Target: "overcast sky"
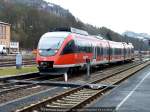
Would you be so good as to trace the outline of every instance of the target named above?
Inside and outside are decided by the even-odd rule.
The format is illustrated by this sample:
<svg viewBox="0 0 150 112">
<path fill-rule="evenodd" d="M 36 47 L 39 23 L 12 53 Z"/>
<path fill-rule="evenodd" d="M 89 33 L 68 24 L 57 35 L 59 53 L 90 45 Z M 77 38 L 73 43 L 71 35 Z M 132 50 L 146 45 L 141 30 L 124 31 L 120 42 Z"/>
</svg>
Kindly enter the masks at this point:
<svg viewBox="0 0 150 112">
<path fill-rule="evenodd" d="M 54 3 L 61 6 L 62 7 L 69 10 L 75 17 L 79 18 L 82 22 L 91 24 L 99 27 L 104 26 L 113 30 L 119 33 L 121 33 L 128 30 L 131 31 L 133 31 L 139 33 L 149 33 L 150 35 L 150 0 L 45 0 L 51 3 Z"/>
</svg>

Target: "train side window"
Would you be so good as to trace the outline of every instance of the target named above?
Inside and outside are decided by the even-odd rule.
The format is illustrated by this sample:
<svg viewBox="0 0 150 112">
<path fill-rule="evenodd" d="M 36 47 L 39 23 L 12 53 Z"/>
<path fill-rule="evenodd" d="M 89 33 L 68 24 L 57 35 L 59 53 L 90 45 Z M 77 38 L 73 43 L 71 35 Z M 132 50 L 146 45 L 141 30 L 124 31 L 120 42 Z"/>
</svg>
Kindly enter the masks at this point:
<svg viewBox="0 0 150 112">
<path fill-rule="evenodd" d="M 115 55 L 117 55 L 117 49 L 115 47 Z"/>
<path fill-rule="evenodd" d="M 106 48 L 108 47 L 104 48 L 104 55 L 107 56 L 108 54 L 108 48 Z"/>
<path fill-rule="evenodd" d="M 86 51 L 87 53 L 91 53 L 91 49 L 90 46 L 86 46 Z"/>
<path fill-rule="evenodd" d="M 103 55 L 104 51 L 103 53 L 103 47 L 101 47 L 101 48 L 100 52 L 101 50 L 100 55 Z"/>
<path fill-rule="evenodd" d="M 127 49 L 125 47 L 124 52 L 125 56 L 127 53 Z"/>
<path fill-rule="evenodd" d="M 98 45 L 97 50 L 97 56 L 100 56 L 100 47 Z"/>
<path fill-rule="evenodd" d="M 103 54 L 105 57 L 105 48 L 103 46 Z"/>
<path fill-rule="evenodd" d="M 110 53 L 110 50 L 107 46 L 106 50 L 107 48 L 107 57 Z"/>
<path fill-rule="evenodd" d="M 115 54 L 114 49 L 113 47 L 112 49 L 112 55 L 114 55 Z"/>
<path fill-rule="evenodd" d="M 118 48 L 118 55 L 120 55 L 120 48 Z"/>
<path fill-rule="evenodd" d="M 107 48 L 105 48 L 105 56 L 107 56 Z"/>
<path fill-rule="evenodd" d="M 68 42 L 64 49 L 63 48 L 62 54 L 64 54 L 75 53 L 77 50 L 77 45 L 76 47 L 75 43 L 73 39 L 72 41 Z"/>
<path fill-rule="evenodd" d="M 113 48 L 109 47 L 109 54 L 112 55 L 112 49 Z"/>
<path fill-rule="evenodd" d="M 131 49 L 129 47 L 129 51 L 131 55 Z"/>
<path fill-rule="evenodd" d="M 134 54 L 134 49 L 132 47 L 132 54 Z"/>
<path fill-rule="evenodd" d="M 81 52 L 82 52 L 82 48 L 81 43 L 82 42 L 78 41 L 78 51 Z"/>
</svg>

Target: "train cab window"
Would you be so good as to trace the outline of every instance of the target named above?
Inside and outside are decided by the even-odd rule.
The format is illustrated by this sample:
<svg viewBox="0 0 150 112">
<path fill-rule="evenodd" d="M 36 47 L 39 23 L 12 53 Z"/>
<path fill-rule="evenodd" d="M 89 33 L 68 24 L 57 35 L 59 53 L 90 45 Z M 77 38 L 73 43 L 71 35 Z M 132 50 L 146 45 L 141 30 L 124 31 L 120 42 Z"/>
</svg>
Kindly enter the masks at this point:
<svg viewBox="0 0 150 112">
<path fill-rule="evenodd" d="M 77 45 L 76 47 L 75 43 L 73 39 L 72 41 L 68 42 L 64 49 L 63 48 L 62 54 L 64 54 L 75 53 L 77 50 Z"/>
<path fill-rule="evenodd" d="M 42 36 L 38 44 L 39 54 L 42 56 L 48 56 L 55 55 L 60 48 L 64 40 L 64 37 L 56 37 L 46 36 Z"/>
</svg>

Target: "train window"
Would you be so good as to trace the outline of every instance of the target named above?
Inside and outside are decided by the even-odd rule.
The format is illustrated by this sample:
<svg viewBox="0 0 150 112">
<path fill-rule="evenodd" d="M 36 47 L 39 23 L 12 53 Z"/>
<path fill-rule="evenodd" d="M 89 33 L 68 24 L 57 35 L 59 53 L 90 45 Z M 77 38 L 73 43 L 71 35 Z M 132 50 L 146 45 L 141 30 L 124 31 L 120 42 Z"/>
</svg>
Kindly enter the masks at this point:
<svg viewBox="0 0 150 112">
<path fill-rule="evenodd" d="M 106 52 L 105 54 L 106 51 L 104 47 L 103 50 L 103 54 L 105 57 Z"/>
<path fill-rule="evenodd" d="M 134 54 L 134 49 L 132 47 L 131 52 L 132 50 L 132 54 Z"/>
<path fill-rule="evenodd" d="M 126 55 L 126 49 L 124 47 L 124 55 Z"/>
<path fill-rule="evenodd" d="M 113 53 L 111 46 L 109 49 L 109 54 L 112 55 L 112 51 Z"/>
<path fill-rule="evenodd" d="M 78 40 L 78 38 L 75 42 L 75 43 L 78 48 L 78 52 L 82 52 L 91 53 L 92 51 L 92 47 L 89 41 L 89 44 L 88 41 L 84 40 L 80 40 L 82 39 Z"/>
<path fill-rule="evenodd" d="M 86 45 L 84 41 L 81 41 L 81 52 L 86 52 Z"/>
<path fill-rule="evenodd" d="M 130 56 L 130 48 L 128 48 L 128 53 Z"/>
<path fill-rule="evenodd" d="M 87 42 L 86 47 L 86 51 L 85 49 L 86 53 L 91 53 L 92 51 L 92 49 L 90 43 Z"/>
<path fill-rule="evenodd" d="M 78 48 L 78 52 L 81 52 L 81 45 L 80 41 L 76 40 L 76 45 Z"/>
<path fill-rule="evenodd" d="M 96 59 L 96 47 L 93 47 L 93 59 Z"/>
<path fill-rule="evenodd" d="M 77 48 L 78 49 L 76 45 L 75 44 L 74 40 L 73 40 L 69 42 L 68 42 L 64 49 L 63 48 L 62 54 L 66 54 L 73 53 L 77 52 Z"/>
<path fill-rule="evenodd" d="M 106 56 L 108 55 L 108 48 L 103 48 L 103 55 Z"/>
<path fill-rule="evenodd" d="M 97 47 L 97 56 L 100 56 L 100 47 Z"/>
<path fill-rule="evenodd" d="M 83 44 L 81 40 L 76 40 L 76 45 L 78 48 L 77 52 L 78 50 L 78 52 L 82 52 L 84 48 L 83 49 Z"/>
<path fill-rule="evenodd" d="M 117 48 L 114 48 L 114 55 L 117 55 Z"/>
<path fill-rule="evenodd" d="M 85 46 L 85 52 L 88 53 L 89 51 L 89 47 L 87 46 Z"/>
<path fill-rule="evenodd" d="M 103 55 L 103 47 L 99 48 L 101 49 L 100 52 L 101 50 L 100 55 Z"/>
<path fill-rule="evenodd" d="M 106 51 L 107 54 L 105 55 L 109 55 L 109 48 L 107 46 Z"/>
<path fill-rule="evenodd" d="M 42 37 L 39 42 L 38 47 L 38 49 L 59 49 L 61 46 L 64 40 L 64 38 L 62 37 L 56 37 L 58 38 L 54 37 Z"/>
<path fill-rule="evenodd" d="M 118 48 L 118 55 L 122 54 L 120 52 L 120 48 Z"/>
<path fill-rule="evenodd" d="M 40 40 L 38 45 L 39 53 L 41 56 L 48 56 L 55 55 L 56 54 L 58 50 L 61 46 L 64 40 L 64 38 L 62 37 L 56 37 L 58 38 L 50 37 L 52 38 L 48 37 L 42 37 Z"/>
<path fill-rule="evenodd" d="M 104 52 L 105 57 L 107 54 L 107 48 L 103 48 L 105 49 Z"/>
</svg>

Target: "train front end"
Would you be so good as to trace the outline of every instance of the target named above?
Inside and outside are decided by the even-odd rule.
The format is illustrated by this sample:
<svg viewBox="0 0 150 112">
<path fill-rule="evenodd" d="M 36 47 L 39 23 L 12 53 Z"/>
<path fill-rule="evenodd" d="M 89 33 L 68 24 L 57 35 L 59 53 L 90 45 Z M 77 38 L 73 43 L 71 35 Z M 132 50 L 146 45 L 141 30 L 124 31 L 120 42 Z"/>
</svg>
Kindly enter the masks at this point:
<svg viewBox="0 0 150 112">
<path fill-rule="evenodd" d="M 59 55 L 61 52 L 62 47 L 63 49 L 63 44 L 70 33 L 68 32 L 47 32 L 49 33 L 45 33 L 40 39 L 38 45 L 37 51 L 36 62 L 38 66 L 38 68 L 41 74 L 42 73 L 49 73 L 64 72 L 65 69 L 61 69 L 61 67 L 59 70 L 55 68 L 54 69 L 54 65 L 58 63 L 59 59 Z"/>
</svg>

